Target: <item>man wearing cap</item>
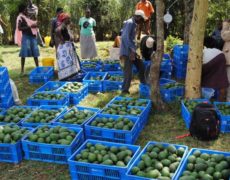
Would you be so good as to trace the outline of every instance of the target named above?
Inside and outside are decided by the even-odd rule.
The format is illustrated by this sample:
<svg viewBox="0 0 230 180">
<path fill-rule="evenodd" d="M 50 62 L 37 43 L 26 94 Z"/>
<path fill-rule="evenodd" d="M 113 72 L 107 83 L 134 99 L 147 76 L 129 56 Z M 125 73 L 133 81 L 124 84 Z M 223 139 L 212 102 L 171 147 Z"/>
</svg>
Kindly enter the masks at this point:
<svg viewBox="0 0 230 180">
<path fill-rule="evenodd" d="M 136 10 L 141 10 L 145 13 L 146 19 L 144 23 L 145 31 L 145 32 L 148 36 L 150 33 L 150 22 L 151 16 L 154 12 L 154 9 L 150 1 L 148 0 L 141 0 L 141 1 L 137 3 L 136 8 Z M 138 30 L 138 39 L 140 39 L 142 28 L 143 30 L 143 25 L 141 24 L 140 23 Z"/>
<path fill-rule="evenodd" d="M 154 38 L 154 36 L 148 35 L 146 36 L 144 36 L 141 40 L 140 47 L 142 58 L 146 61 L 147 61 L 151 60 L 151 56 L 156 50 L 156 44 Z"/>
<path fill-rule="evenodd" d="M 56 38 L 55 31 L 58 25 L 57 24 L 57 19 L 60 14 L 63 13 L 63 8 L 59 7 L 56 9 L 56 17 L 54 17 L 51 21 L 51 38 L 50 45 L 52 48 L 55 44 L 55 48 L 57 49 L 59 42 L 58 38 Z"/>
<path fill-rule="evenodd" d="M 122 88 L 122 92 L 125 93 L 129 93 L 129 88 L 131 83 L 132 77 L 132 65 L 134 64 L 137 68 L 139 71 L 139 76 L 141 83 L 145 83 L 144 72 L 144 66 L 142 61 L 136 58 L 137 57 L 136 50 L 136 45 L 135 41 L 136 31 L 137 25 L 143 23 L 146 18 L 144 12 L 141 10 L 136 10 L 134 16 L 126 21 L 125 21 L 121 38 L 120 56 L 121 64 L 122 68 L 123 66 L 124 75 L 124 79 Z"/>
</svg>

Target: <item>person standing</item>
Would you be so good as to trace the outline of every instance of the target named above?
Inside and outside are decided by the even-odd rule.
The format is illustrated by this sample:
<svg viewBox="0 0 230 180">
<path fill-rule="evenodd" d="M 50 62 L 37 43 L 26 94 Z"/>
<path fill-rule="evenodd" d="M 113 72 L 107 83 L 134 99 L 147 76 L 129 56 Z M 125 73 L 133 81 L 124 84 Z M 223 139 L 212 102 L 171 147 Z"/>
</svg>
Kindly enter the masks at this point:
<svg viewBox="0 0 230 180">
<path fill-rule="evenodd" d="M 87 8 L 85 12 L 85 17 L 80 18 L 79 23 L 80 29 L 80 41 L 81 55 L 82 59 L 86 59 L 88 58 L 92 59 L 96 57 L 97 57 L 96 40 L 94 30 L 93 28 L 96 27 L 96 20 L 91 17 L 91 13 L 90 9 Z"/>
<path fill-rule="evenodd" d="M 0 44 L 2 44 L 2 40 L 3 42 L 2 37 L 2 36 L 4 33 L 4 31 L 2 26 L 3 24 L 6 28 L 6 25 L 4 21 L 2 19 L 0 14 Z"/>
<path fill-rule="evenodd" d="M 154 13 L 154 9 L 150 1 L 146 0 L 141 0 L 141 1 L 137 3 L 136 8 L 136 10 L 142 10 L 144 12 L 146 19 L 144 22 L 145 23 L 140 24 L 138 30 L 138 35 L 137 39 L 140 39 L 141 35 L 141 31 L 143 30 L 143 26 L 144 24 L 144 28 L 146 35 L 149 35 L 150 33 L 151 28 L 150 25 L 151 22 L 150 22 L 152 14 Z"/>
<path fill-rule="evenodd" d="M 58 20 L 61 24 L 56 28 L 56 35 L 60 40 L 60 42 L 57 49 L 57 56 L 58 72 L 58 76 L 59 80 L 67 80 L 78 73 L 80 70 L 80 63 L 77 55 L 75 49 L 73 42 L 73 35 L 70 33 L 69 26 L 71 22 L 70 20 L 70 16 L 69 15 L 65 13 L 62 13 L 58 16 Z"/>
<path fill-rule="evenodd" d="M 25 58 L 28 57 L 34 57 L 34 59 L 36 67 L 40 66 L 39 65 L 38 60 L 39 55 L 40 55 L 38 46 L 37 37 L 38 32 L 37 25 L 37 21 L 34 21 L 28 18 L 27 15 L 27 9 L 26 5 L 22 4 L 20 5 L 19 6 L 19 14 L 16 21 L 15 40 L 15 44 L 16 44 L 22 47 L 21 48 L 19 55 L 21 58 L 21 75 L 25 74 L 24 73 Z"/>
<path fill-rule="evenodd" d="M 62 12 L 63 14 L 63 8 L 58 7 L 56 10 L 56 17 L 52 18 L 51 23 L 51 38 L 50 45 L 51 47 L 55 46 L 56 51 L 58 47 L 58 46 L 60 42 L 60 41 L 56 35 L 56 32 L 55 31 L 58 26 L 58 22 L 57 21 L 58 17 Z"/>
<path fill-rule="evenodd" d="M 230 85 L 230 19 L 223 21 L 223 28 L 222 26 L 221 36 L 225 43 L 224 44 L 223 51 L 225 55 L 227 63 L 226 62 L 227 66 L 227 72 L 228 76 L 229 84 Z M 228 88 L 227 97 L 227 101 L 230 101 L 230 86 Z"/>
<path fill-rule="evenodd" d="M 145 83 L 144 70 L 144 65 L 141 59 L 138 59 L 137 56 L 136 49 L 137 49 L 135 41 L 137 24 L 138 25 L 142 23 L 143 23 L 146 18 L 144 12 L 141 10 L 136 10 L 134 16 L 126 21 L 124 25 L 122 34 L 121 39 L 120 56 L 121 66 L 123 67 L 124 75 L 124 79 L 122 87 L 122 93 L 129 93 L 129 90 L 132 78 L 132 65 L 134 64 L 137 68 L 139 71 L 139 76 L 141 83 Z"/>
</svg>

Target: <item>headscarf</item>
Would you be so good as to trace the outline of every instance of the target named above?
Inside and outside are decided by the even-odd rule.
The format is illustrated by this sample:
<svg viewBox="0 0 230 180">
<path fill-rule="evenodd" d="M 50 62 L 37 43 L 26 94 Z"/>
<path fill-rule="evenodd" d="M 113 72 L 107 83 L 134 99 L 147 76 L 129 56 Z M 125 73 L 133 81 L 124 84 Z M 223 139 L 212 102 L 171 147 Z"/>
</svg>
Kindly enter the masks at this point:
<svg viewBox="0 0 230 180">
<path fill-rule="evenodd" d="M 70 15 L 66 13 L 60 13 L 62 14 L 58 15 L 57 19 L 58 21 L 58 25 L 62 24 L 65 19 L 70 18 Z"/>
</svg>

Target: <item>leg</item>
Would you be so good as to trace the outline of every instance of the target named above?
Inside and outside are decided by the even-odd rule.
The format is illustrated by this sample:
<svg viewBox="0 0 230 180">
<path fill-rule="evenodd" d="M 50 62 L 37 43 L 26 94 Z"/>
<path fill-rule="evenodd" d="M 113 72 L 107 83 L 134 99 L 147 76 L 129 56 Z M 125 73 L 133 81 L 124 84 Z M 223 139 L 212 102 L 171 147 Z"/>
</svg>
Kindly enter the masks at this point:
<svg viewBox="0 0 230 180">
<path fill-rule="evenodd" d="M 124 79 L 122 87 L 122 91 L 124 92 L 128 92 L 129 90 L 132 78 L 132 63 L 128 57 L 122 57 L 122 61 L 124 61 L 124 66 L 123 70 L 124 74 Z"/>
<path fill-rule="evenodd" d="M 150 35 L 150 20 L 146 20 L 148 21 L 145 21 L 145 30 L 147 35 Z"/>
<path fill-rule="evenodd" d="M 21 74 L 25 73 L 24 72 L 25 59 L 26 58 L 21 58 Z"/>
<path fill-rule="evenodd" d="M 34 57 L 34 61 L 37 68 L 39 66 L 38 57 Z"/>
<path fill-rule="evenodd" d="M 145 69 L 143 61 L 140 59 L 135 58 L 137 59 L 134 61 L 134 64 L 138 70 L 140 82 L 144 84 L 146 84 L 145 73 Z"/>
</svg>

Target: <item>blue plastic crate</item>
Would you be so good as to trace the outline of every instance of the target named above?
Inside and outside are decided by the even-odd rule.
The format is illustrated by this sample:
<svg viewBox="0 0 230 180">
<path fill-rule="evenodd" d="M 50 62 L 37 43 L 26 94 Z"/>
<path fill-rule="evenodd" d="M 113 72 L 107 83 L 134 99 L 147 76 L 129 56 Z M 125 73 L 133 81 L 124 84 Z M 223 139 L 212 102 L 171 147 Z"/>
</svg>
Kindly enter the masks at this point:
<svg viewBox="0 0 230 180">
<path fill-rule="evenodd" d="M 17 142 L 13 144 L 7 143 L 0 143 L 0 162 L 4 162 L 17 164 L 21 162 L 23 158 L 24 153 L 23 155 L 21 140 L 17 141 Z M 27 130 L 32 131 L 32 129 L 30 128 L 21 127 L 21 129 L 29 129 Z M 26 136 L 25 134 L 24 137 Z"/>
<path fill-rule="evenodd" d="M 7 83 L 9 82 L 9 76 L 8 71 L 6 67 L 0 67 L 0 87 L 2 87 Z"/>
<path fill-rule="evenodd" d="M 160 90 L 161 96 L 163 100 L 164 101 L 168 103 L 172 102 L 179 99 L 180 98 L 182 98 L 184 96 L 185 90 L 184 86 L 180 86 L 182 87 L 178 87 L 166 89 L 165 90 L 162 86 Z"/>
<path fill-rule="evenodd" d="M 103 91 L 114 91 L 121 90 L 123 82 L 124 81 L 115 81 L 107 80 L 107 78 L 109 75 L 112 76 L 123 76 L 123 72 L 108 72 L 107 76 L 106 76 L 104 81 L 103 82 Z"/>
<path fill-rule="evenodd" d="M 66 83 L 67 82 L 55 81 L 50 81 L 48 82 L 36 90 L 35 92 L 48 92 L 55 91 Z"/>
<path fill-rule="evenodd" d="M 173 73 L 175 78 L 181 80 L 186 78 L 187 69 L 183 69 L 175 67 L 174 66 Z"/>
<path fill-rule="evenodd" d="M 13 94 L 11 93 L 7 99 L 6 97 L 6 101 L 3 100 L 2 102 L 0 99 L 0 108 L 6 108 L 7 109 L 11 107 L 15 104 L 14 101 Z"/>
<path fill-rule="evenodd" d="M 180 178 L 180 177 L 186 169 L 188 161 L 189 156 L 193 155 L 193 153 L 197 150 L 198 150 L 202 153 L 206 153 L 212 155 L 210 154 L 215 154 L 224 155 L 225 157 L 229 157 L 230 155 L 230 153 L 228 152 L 224 152 L 213 150 L 202 149 L 196 148 L 192 148 L 187 155 L 184 160 L 178 171 L 177 171 L 175 179 L 176 179 L 176 180 Z"/>
<path fill-rule="evenodd" d="M 215 90 L 212 88 L 202 88 L 202 98 L 209 99 L 213 97 L 215 93 Z"/>
<path fill-rule="evenodd" d="M 104 62 L 100 59 L 85 59 L 81 60 L 81 64 L 82 62 L 83 64 L 86 63 L 92 63 L 100 65 L 104 64 L 102 63 Z"/>
<path fill-rule="evenodd" d="M 68 105 L 69 103 L 69 95 L 64 93 L 54 92 L 37 92 L 27 99 L 27 104 L 31 106 L 35 106 L 48 105 Z M 65 96 L 62 99 L 58 100 L 48 100 L 42 99 L 44 100 L 36 99 L 32 98 L 35 97 L 33 96 L 40 93 L 45 94 L 61 94 Z"/>
<path fill-rule="evenodd" d="M 176 45 L 175 47 L 174 45 L 173 52 L 173 58 L 175 59 L 179 59 L 183 61 L 184 60 L 185 62 L 188 58 L 189 46 L 187 45 Z"/>
<path fill-rule="evenodd" d="M 12 93 L 11 87 L 9 90 L 2 94 L 0 94 L 0 103 L 7 103 L 12 96 L 13 96 L 13 91 Z"/>
<path fill-rule="evenodd" d="M 53 78 L 54 74 L 54 68 L 52 67 L 37 67 L 31 71 L 29 77 L 29 82 L 33 84 L 33 83 L 37 84 L 35 83 L 45 83 L 49 81 Z"/>
<path fill-rule="evenodd" d="M 3 85 L 0 85 L 0 96 L 3 97 L 4 97 L 5 94 L 7 94 L 7 92 L 11 91 L 12 92 L 11 88 L 10 81 L 9 81 Z"/>
<path fill-rule="evenodd" d="M 117 96 L 113 98 L 108 104 L 110 105 L 111 104 L 115 104 L 116 106 L 115 102 L 117 101 L 124 100 L 128 102 L 129 101 L 134 100 L 134 99 L 134 98 L 129 97 L 125 97 Z M 138 102 L 145 102 L 145 105 L 144 106 L 140 106 L 140 107 L 144 107 L 148 109 L 151 108 L 151 101 L 146 99 L 135 99 L 137 101 Z M 131 105 L 130 105 L 128 106 L 133 106 Z"/>
<path fill-rule="evenodd" d="M 11 122 L 13 121 L 9 122 L 0 122 L 1 125 L 9 124 L 9 123 L 18 125 L 22 125 L 21 124 L 25 118 L 29 116 L 32 112 L 38 108 L 39 107 L 31 106 L 12 106 L 12 107 L 5 111 L 4 115 L 7 115 L 8 111 L 14 109 L 31 109 L 31 113 L 27 114 L 24 118 L 19 119 L 17 123 Z"/>
<path fill-rule="evenodd" d="M 50 144 L 34 142 L 29 141 L 28 138 L 29 135 L 37 131 L 37 129 L 43 126 L 40 126 L 33 130 L 22 139 L 22 147 L 25 154 L 25 159 L 30 160 L 40 161 L 54 163 L 62 164 L 66 164 L 68 163 L 68 159 L 78 148 L 84 141 L 83 129 L 79 128 L 70 128 L 68 127 L 67 129 L 75 131 L 77 134 L 76 136 L 70 145 Z M 56 126 L 48 126 L 48 127 L 52 128 Z"/>
<path fill-rule="evenodd" d="M 77 82 L 66 82 L 63 86 L 58 89 L 57 88 L 57 92 L 64 93 L 69 95 L 69 103 L 73 105 L 75 105 L 79 104 L 82 99 L 86 96 L 88 95 L 88 84 L 85 84 L 78 82 L 76 83 L 81 85 L 83 86 L 78 90 L 75 92 L 62 92 L 62 88 L 63 90 L 65 86 L 72 85 L 74 83 L 75 83 Z"/>
<path fill-rule="evenodd" d="M 225 115 L 221 113 L 218 107 L 218 105 L 225 104 L 225 105 L 229 105 L 230 108 L 230 102 L 214 102 L 214 105 L 216 109 L 221 122 L 220 132 L 221 131 L 223 133 L 230 133 L 230 113 L 229 115 Z"/>
<path fill-rule="evenodd" d="M 79 128 L 84 128 L 84 125 L 98 113 L 101 110 L 97 108 L 93 108 L 78 106 L 73 107 L 80 111 L 83 111 L 94 112 L 94 113 L 90 118 L 86 119 L 85 120 L 82 124 L 75 124 L 63 123 L 59 121 L 67 114 L 73 110 L 73 108 L 64 113 L 54 120 L 52 122 L 53 125 L 56 126 L 68 127 Z"/>
<path fill-rule="evenodd" d="M 146 84 L 142 84 L 142 82 L 139 86 L 139 95 L 142 99 L 143 98 L 149 99 L 150 97 L 150 86 Z"/>
<path fill-rule="evenodd" d="M 140 119 L 136 117 L 127 117 L 127 119 L 131 120 L 134 124 L 132 129 L 130 130 L 118 130 L 116 129 L 104 128 L 90 125 L 96 118 L 107 118 L 107 119 L 111 118 L 115 121 L 122 116 L 110 115 L 98 114 L 90 120 L 85 124 L 85 138 L 88 139 L 102 140 L 103 141 L 114 142 L 121 143 L 134 144 L 137 139 L 142 127 Z"/>
<path fill-rule="evenodd" d="M 113 71 L 121 71 L 120 61 L 119 60 L 115 61 L 117 60 L 106 60 L 103 62 L 103 70 L 104 72 Z M 112 61 L 112 63 L 110 62 Z"/>
<path fill-rule="evenodd" d="M 191 121 L 192 115 L 192 114 L 185 105 L 184 100 L 182 100 L 181 103 L 181 114 L 184 121 L 187 129 L 189 129 Z M 193 99 L 189 101 L 195 101 L 201 103 L 209 103 L 211 102 L 207 99 Z"/>
<path fill-rule="evenodd" d="M 160 71 L 160 78 L 164 78 L 171 79 L 172 75 L 172 72 L 162 71 Z"/>
<path fill-rule="evenodd" d="M 41 106 L 37 109 L 35 109 L 35 111 L 32 112 L 36 112 L 36 110 L 48 110 L 52 111 L 55 110 L 60 110 L 60 111 L 57 116 L 53 119 L 49 121 L 51 122 L 47 123 L 39 123 L 27 122 L 27 120 L 34 114 L 32 113 L 25 118 L 24 118 L 22 122 L 21 120 L 21 125 L 25 127 L 33 127 L 33 128 L 37 127 L 41 125 L 51 125 L 53 121 L 59 117 L 60 116 L 67 111 L 67 107 L 65 106 L 56 106 L 45 105 Z"/>
<path fill-rule="evenodd" d="M 146 153 L 147 149 L 148 146 L 150 145 L 161 144 L 165 147 L 168 147 L 169 145 L 173 145 L 177 148 L 175 149 L 184 148 L 184 150 L 185 150 L 180 162 L 177 169 L 174 174 L 172 178 L 170 179 L 175 180 L 179 180 L 176 178 L 176 174 L 180 171 L 179 170 L 188 151 L 188 147 L 183 145 L 171 144 L 161 142 L 157 142 L 151 141 L 147 143 L 147 144 L 132 164 L 129 168 L 126 174 L 127 175 L 126 179 L 133 180 L 150 180 L 150 178 L 143 177 L 137 176 L 131 174 L 131 169 L 138 164 L 141 159 L 141 156 Z"/>
<path fill-rule="evenodd" d="M 150 107 L 146 107 L 132 106 L 127 106 L 128 109 L 136 108 L 142 111 L 141 112 L 141 113 L 137 115 L 128 114 L 124 115 L 119 115 L 121 116 L 132 117 L 138 117 L 140 118 L 141 124 L 142 125 L 141 129 L 143 129 L 145 125 L 146 125 L 149 118 L 149 114 L 151 109 Z M 102 114 L 113 115 L 118 115 L 120 114 L 109 114 L 105 112 L 104 112 L 106 108 L 108 108 L 112 106 L 120 106 L 118 105 L 113 105 L 109 104 L 104 108 L 102 109 L 100 113 Z"/>
<path fill-rule="evenodd" d="M 162 60 L 161 62 L 160 71 L 171 72 L 172 70 L 172 63 L 171 59 L 165 59 L 167 60 Z"/>
<path fill-rule="evenodd" d="M 86 72 L 98 72 L 102 71 L 102 65 L 96 64 L 98 63 L 90 62 L 81 62 L 81 69 L 85 71 Z"/>
<path fill-rule="evenodd" d="M 81 70 L 81 71 L 77 73 L 77 74 L 72 77 L 68 78 L 68 81 L 71 82 L 82 82 L 84 77 L 86 76 L 87 72 L 83 70 Z"/>
<path fill-rule="evenodd" d="M 168 59 L 166 60 L 171 59 L 170 55 L 168 54 L 163 54 L 163 59 Z"/>
<path fill-rule="evenodd" d="M 126 175 L 125 174 L 132 163 L 137 156 L 140 151 L 140 146 L 131 145 L 125 144 L 108 142 L 104 141 L 92 140 L 86 140 L 84 144 L 68 159 L 69 166 L 71 177 L 72 180 L 92 179 L 107 179 L 107 180 L 111 179 L 116 180 L 125 179 Z M 127 165 L 126 167 L 122 167 L 110 165 L 103 165 L 99 164 L 87 163 L 75 161 L 75 156 L 85 149 L 87 143 L 92 143 L 93 145 L 99 143 L 103 145 L 105 145 L 109 147 L 114 146 L 118 147 L 125 146 L 132 151 L 134 155 L 133 156 L 130 161 Z"/>
<path fill-rule="evenodd" d="M 104 81 L 107 74 L 108 73 L 102 72 L 90 72 L 84 77 L 83 82 L 84 84 L 88 84 L 88 91 L 91 92 L 95 93 L 99 92 L 103 92 L 103 81 Z M 100 80 L 90 80 L 91 77 L 95 77 L 98 76 L 102 76 L 102 79 Z"/>
<path fill-rule="evenodd" d="M 4 115 L 6 110 L 7 109 L 1 108 L 0 109 L 0 115 Z"/>
<path fill-rule="evenodd" d="M 159 83 L 160 81 L 160 86 L 162 86 L 169 83 L 174 83 L 177 81 L 170 79 L 164 78 L 160 78 L 160 79 Z"/>
</svg>

